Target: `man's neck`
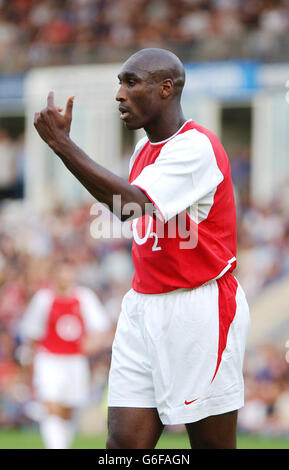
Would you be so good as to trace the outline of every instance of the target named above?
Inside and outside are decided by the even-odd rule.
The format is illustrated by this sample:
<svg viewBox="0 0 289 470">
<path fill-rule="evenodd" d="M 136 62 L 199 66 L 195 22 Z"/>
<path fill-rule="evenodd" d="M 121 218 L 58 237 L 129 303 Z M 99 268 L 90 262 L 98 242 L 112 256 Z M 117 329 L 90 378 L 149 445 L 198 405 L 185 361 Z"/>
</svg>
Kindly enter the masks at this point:
<svg viewBox="0 0 289 470">
<path fill-rule="evenodd" d="M 167 110 L 166 113 L 159 117 L 153 122 L 146 127 L 144 129 L 150 142 L 155 143 L 160 142 L 167 139 L 175 134 L 182 126 L 186 121 L 181 108 L 177 110 L 171 111 L 171 112 Z"/>
</svg>

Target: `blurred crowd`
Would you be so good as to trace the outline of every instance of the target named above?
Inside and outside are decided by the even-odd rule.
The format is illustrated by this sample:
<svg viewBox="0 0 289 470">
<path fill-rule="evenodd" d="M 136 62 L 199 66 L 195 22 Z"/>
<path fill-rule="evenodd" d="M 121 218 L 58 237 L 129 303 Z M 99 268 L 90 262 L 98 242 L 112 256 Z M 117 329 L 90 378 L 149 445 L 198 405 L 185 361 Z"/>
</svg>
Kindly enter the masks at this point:
<svg viewBox="0 0 289 470">
<path fill-rule="evenodd" d="M 237 147 L 229 151 L 232 177 L 234 185 L 238 219 L 238 262 L 236 274 L 242 285 L 250 302 L 255 300 L 265 287 L 289 273 L 289 181 L 284 181 L 279 187 L 278 191 L 271 200 L 263 204 L 253 203 L 250 194 L 250 176 L 251 172 L 250 157 L 250 149 L 245 146 Z"/>
<path fill-rule="evenodd" d="M 283 181 L 272 200 L 262 204 L 253 203 L 250 197 L 250 161 L 249 150 L 245 147 L 236 152 L 230 152 L 232 177 L 235 189 L 238 217 L 238 263 L 236 274 L 242 285 L 249 301 L 253 301 L 265 287 L 289 273 L 289 181 Z"/>
<path fill-rule="evenodd" d="M 176 52 L 184 60 L 212 60 L 234 58 L 259 58 L 263 60 L 288 60 L 289 9 L 287 0 L 49 0 L 0 0 L 0 68 L 4 71 L 24 70 L 33 66 L 115 61 L 122 60 L 135 50 L 145 47 L 164 47 Z"/>
<path fill-rule="evenodd" d="M 289 185 L 287 185 L 287 197 L 287 204 L 283 198 L 278 197 L 267 205 L 260 206 L 252 204 L 245 209 L 242 215 L 239 232 L 240 241 L 239 246 L 239 266 L 237 275 L 245 290 L 249 301 L 254 300 L 263 289 L 284 276 L 289 273 L 289 222 L 288 189 Z M 283 193 L 280 191 L 279 196 Z"/>
<path fill-rule="evenodd" d="M 261 345 L 260 347 L 246 354 L 244 371 L 245 373 L 245 405 L 239 412 L 238 424 L 240 432 L 271 436 L 278 435 L 289 436 L 289 357 L 286 350 L 271 343 Z"/>
</svg>

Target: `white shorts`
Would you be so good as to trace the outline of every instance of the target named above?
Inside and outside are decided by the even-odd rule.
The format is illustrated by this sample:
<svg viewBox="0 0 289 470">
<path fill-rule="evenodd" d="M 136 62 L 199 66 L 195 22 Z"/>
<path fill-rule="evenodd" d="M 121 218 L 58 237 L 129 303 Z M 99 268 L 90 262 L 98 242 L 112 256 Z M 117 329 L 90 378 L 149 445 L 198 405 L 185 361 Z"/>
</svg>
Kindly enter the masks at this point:
<svg viewBox="0 0 289 470">
<path fill-rule="evenodd" d="M 40 401 L 58 403 L 64 406 L 73 408 L 83 406 L 89 395 L 90 379 L 90 375 L 89 366 L 87 358 L 81 355 L 58 355 L 47 352 L 37 352 L 34 361 L 34 374 L 33 383 L 36 396 Z"/>
<path fill-rule="evenodd" d="M 221 414 L 238 409 L 244 405 L 243 362 L 247 335 L 250 321 L 248 305 L 243 290 L 233 275 L 229 273 L 222 278 L 192 290 L 179 290 L 164 294 L 142 294 L 131 290 L 125 295 L 114 341 L 109 379 L 108 407 L 116 407 L 157 408 L 161 420 L 164 425 L 191 423 L 213 415 Z"/>
</svg>

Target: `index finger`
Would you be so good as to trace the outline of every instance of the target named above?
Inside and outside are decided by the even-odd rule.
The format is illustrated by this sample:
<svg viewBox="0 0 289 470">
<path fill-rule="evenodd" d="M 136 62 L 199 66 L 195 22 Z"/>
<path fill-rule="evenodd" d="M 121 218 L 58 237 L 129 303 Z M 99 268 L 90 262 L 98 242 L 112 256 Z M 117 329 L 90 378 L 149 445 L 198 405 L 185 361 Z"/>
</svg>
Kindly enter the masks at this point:
<svg viewBox="0 0 289 470">
<path fill-rule="evenodd" d="M 54 92 L 52 91 L 50 91 L 47 98 L 47 107 L 52 108 L 50 107 L 54 107 Z"/>
</svg>

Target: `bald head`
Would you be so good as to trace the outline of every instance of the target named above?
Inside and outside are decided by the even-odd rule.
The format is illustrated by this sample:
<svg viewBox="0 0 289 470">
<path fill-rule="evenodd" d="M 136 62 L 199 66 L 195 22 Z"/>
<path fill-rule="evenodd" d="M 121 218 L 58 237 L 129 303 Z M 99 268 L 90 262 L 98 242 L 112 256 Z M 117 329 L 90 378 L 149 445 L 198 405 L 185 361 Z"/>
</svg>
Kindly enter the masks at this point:
<svg viewBox="0 0 289 470">
<path fill-rule="evenodd" d="M 183 65 L 179 58 L 174 54 L 168 50 L 156 48 L 147 48 L 139 51 L 134 54 L 128 59 L 124 65 L 125 66 L 132 68 L 138 73 L 145 74 L 147 75 L 147 79 L 156 83 L 159 83 L 167 79 L 172 81 L 174 88 L 174 94 L 180 97 L 185 83 L 185 73 Z"/>
<path fill-rule="evenodd" d="M 120 119 L 121 118 L 129 130 L 144 128 L 151 142 L 157 142 L 175 133 L 178 128 L 185 122 L 181 105 L 181 96 L 185 80 L 185 74 L 183 65 L 179 58 L 174 54 L 167 50 L 155 48 L 149 48 L 141 50 L 134 54 L 124 63 L 118 76 L 120 86 L 115 99 L 119 102 Z"/>
</svg>

